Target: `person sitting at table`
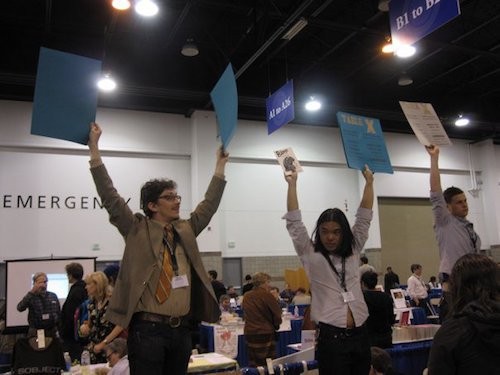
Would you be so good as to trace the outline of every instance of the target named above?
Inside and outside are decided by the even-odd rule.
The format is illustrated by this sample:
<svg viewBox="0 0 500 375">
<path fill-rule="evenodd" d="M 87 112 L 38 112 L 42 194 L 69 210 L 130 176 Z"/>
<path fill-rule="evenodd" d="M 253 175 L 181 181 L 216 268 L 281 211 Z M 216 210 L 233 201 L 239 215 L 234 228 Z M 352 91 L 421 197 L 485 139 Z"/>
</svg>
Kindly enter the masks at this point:
<svg viewBox="0 0 500 375">
<path fill-rule="evenodd" d="M 230 296 L 230 298 L 238 299 L 239 296 L 235 289 L 235 287 L 230 285 L 230 286 L 227 287 L 227 292 L 226 294 Z"/>
<path fill-rule="evenodd" d="M 311 303 L 311 296 L 307 294 L 306 295 L 306 291 L 303 287 L 299 287 L 297 290 L 295 295 L 292 300 L 292 304 L 297 305 L 310 305 Z"/>
<path fill-rule="evenodd" d="M 252 276 L 253 289 L 245 294 L 243 301 L 244 321 L 245 319 L 244 334 L 248 349 L 249 365 L 254 367 L 266 365 L 266 358 L 276 358 L 276 338 L 275 333 L 279 328 L 282 321 L 281 316 L 281 310 L 277 302 L 270 292 L 270 277 L 267 273 L 258 272 Z"/>
<path fill-rule="evenodd" d="M 370 371 L 368 375 L 391 375 L 396 374 L 393 369 L 390 355 L 383 349 L 375 346 L 370 347 L 371 353 L 371 366 Z"/>
<path fill-rule="evenodd" d="M 432 289 L 441 289 L 441 284 L 437 282 L 436 276 L 431 276 L 427 285 L 428 285 L 429 290 Z"/>
<path fill-rule="evenodd" d="M 435 335 L 431 349 L 428 364 L 428 375 L 499 374 L 500 332 L 500 267 L 487 256 L 480 254 L 466 254 L 458 259 L 452 269 L 450 277 L 451 296 L 453 303 L 449 317 L 443 323 Z"/>
<path fill-rule="evenodd" d="M 375 289 L 376 288 L 378 276 L 375 272 L 367 271 L 361 277 L 361 281 L 364 298 L 368 308 L 369 316 L 366 322 L 368 334 L 371 346 L 376 346 L 382 348 L 388 348 L 392 347 L 392 326 L 395 322 L 395 318 L 392 299 L 389 295 Z"/>
<path fill-rule="evenodd" d="M 295 295 L 295 292 L 291 289 L 289 284 L 287 283 L 285 283 L 284 288 L 280 293 L 281 298 L 286 302 L 290 304 L 292 300 Z"/>
<path fill-rule="evenodd" d="M 270 292 L 274 297 L 278 303 L 281 309 L 287 308 L 287 303 L 281 298 L 278 287 L 273 286 L 273 287 L 270 288 Z"/>
<path fill-rule="evenodd" d="M 221 313 L 234 314 L 235 312 L 231 305 L 231 298 L 229 295 L 225 294 L 224 294 L 220 296 L 219 303 Z"/>
</svg>

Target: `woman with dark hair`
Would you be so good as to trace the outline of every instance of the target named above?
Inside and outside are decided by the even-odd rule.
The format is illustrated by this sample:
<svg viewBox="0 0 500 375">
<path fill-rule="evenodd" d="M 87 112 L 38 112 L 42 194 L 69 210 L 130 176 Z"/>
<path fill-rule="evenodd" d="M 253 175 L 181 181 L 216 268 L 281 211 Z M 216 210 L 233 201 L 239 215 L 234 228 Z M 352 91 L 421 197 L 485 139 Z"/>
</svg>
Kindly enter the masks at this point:
<svg viewBox="0 0 500 375">
<path fill-rule="evenodd" d="M 320 374 L 368 374 L 370 367 L 370 347 L 365 325 L 368 315 L 368 309 L 361 290 L 358 270 L 359 266 L 360 253 L 367 239 L 372 215 L 372 209 L 374 197 L 372 173 L 366 165 L 363 173 L 365 184 L 362 200 L 356 214 L 356 219 L 352 230 L 344 213 L 339 208 L 327 209 L 319 217 L 311 240 L 302 219 L 297 196 L 297 173 L 287 174 L 285 178 L 288 184 L 287 203 L 287 212 L 284 217 L 287 222 L 287 229 L 308 276 L 312 294 L 311 317 L 319 326 L 318 350 L 319 370 Z"/>
<path fill-rule="evenodd" d="M 500 269 L 496 263 L 485 255 L 477 254 L 467 254 L 458 259 L 452 269 L 450 277 L 450 282 L 453 305 L 450 314 L 450 318 L 446 320 L 436 334 L 431 348 L 428 366 L 428 375 L 467 374 L 499 374 L 498 362 L 500 350 Z"/>
</svg>

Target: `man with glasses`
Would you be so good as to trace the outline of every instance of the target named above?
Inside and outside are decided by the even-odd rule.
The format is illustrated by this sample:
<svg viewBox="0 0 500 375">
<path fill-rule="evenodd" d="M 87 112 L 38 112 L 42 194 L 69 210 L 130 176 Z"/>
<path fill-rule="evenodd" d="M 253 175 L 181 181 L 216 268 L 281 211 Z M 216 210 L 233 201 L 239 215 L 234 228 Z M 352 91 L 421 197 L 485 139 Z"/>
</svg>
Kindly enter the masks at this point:
<svg viewBox="0 0 500 375">
<path fill-rule="evenodd" d="M 129 375 L 130 373 L 127 347 L 127 343 L 125 339 L 121 338 L 117 338 L 105 346 L 106 357 L 110 367 L 111 367 L 111 371 L 107 372 L 108 375 Z"/>
<path fill-rule="evenodd" d="M 450 304 L 450 295 L 448 291 L 448 281 L 451 270 L 457 260 L 462 256 L 469 253 L 479 252 L 481 247 L 481 241 L 478 235 L 473 228 L 473 224 L 466 219 L 468 212 L 467 198 L 462 190 L 454 186 L 447 188 L 444 192 L 442 191 L 439 167 L 439 147 L 435 145 L 426 146 L 427 151 L 430 156 L 430 198 L 432 205 L 434 220 L 434 227 L 440 255 L 439 278 L 443 288 L 443 297 L 440 306 L 440 317 L 441 321 L 446 318 L 447 311 Z"/>
<path fill-rule="evenodd" d="M 127 203 L 117 192 L 101 160 L 98 142 L 103 130 L 96 123 L 92 123 L 89 132 L 90 168 L 99 195 L 110 216 L 110 222 L 115 225 L 125 240 L 125 249 L 116 283 L 105 318 L 119 326 L 129 327 L 128 348 L 131 374 L 186 374 L 192 347 L 189 323 L 201 321 L 216 322 L 220 315 L 219 306 L 206 271 L 203 266 L 196 238 L 208 224 L 218 208 L 225 185 L 224 173 L 228 155 L 222 149 L 218 149 L 215 171 L 204 198 L 193 211 L 187 221 L 179 218 L 181 198 L 177 193 L 175 181 L 159 179 L 146 182 L 141 189 L 141 206 L 145 215 L 132 212 Z"/>
</svg>

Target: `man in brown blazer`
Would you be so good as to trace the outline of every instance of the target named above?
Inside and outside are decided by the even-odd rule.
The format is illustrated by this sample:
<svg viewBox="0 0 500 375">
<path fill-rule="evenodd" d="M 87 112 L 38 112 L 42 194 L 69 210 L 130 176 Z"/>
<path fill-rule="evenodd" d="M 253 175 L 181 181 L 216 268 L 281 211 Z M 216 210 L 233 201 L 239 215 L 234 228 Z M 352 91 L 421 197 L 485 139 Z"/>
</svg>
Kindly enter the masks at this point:
<svg viewBox="0 0 500 375">
<path fill-rule="evenodd" d="M 124 237 L 125 248 L 117 280 L 106 316 L 114 324 L 129 328 L 128 339 L 128 348 L 131 374 L 185 374 L 191 352 L 190 321 L 218 321 L 220 310 L 206 271 L 203 266 L 196 240 L 197 235 L 208 225 L 220 202 L 225 185 L 224 174 L 228 156 L 222 149 L 218 150 L 215 171 L 204 198 L 195 209 L 188 220 L 180 219 L 179 214 L 181 199 L 176 190 L 176 183 L 171 180 L 152 180 L 145 183 L 141 190 L 141 204 L 144 214 L 132 212 L 125 201 L 117 192 L 101 159 L 98 144 L 102 131 L 97 123 L 92 123 L 89 132 L 90 168 L 99 195 L 110 217 L 110 221 Z M 173 239 L 165 235 L 167 226 L 173 226 Z M 164 271 L 166 263 L 170 269 L 170 273 Z M 159 291 L 159 283 L 162 287 L 163 295 Z M 168 286 L 164 286 L 166 276 Z"/>
</svg>

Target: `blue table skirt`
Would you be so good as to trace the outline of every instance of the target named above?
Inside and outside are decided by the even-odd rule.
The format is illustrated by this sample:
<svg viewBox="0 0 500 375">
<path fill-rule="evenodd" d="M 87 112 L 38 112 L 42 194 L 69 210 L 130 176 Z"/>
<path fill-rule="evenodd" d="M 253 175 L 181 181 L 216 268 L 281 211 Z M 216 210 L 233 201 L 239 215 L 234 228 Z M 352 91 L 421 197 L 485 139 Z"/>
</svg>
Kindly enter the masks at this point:
<svg viewBox="0 0 500 375">
<path fill-rule="evenodd" d="M 301 342 L 301 333 L 302 319 L 297 319 L 295 320 L 291 320 L 291 331 L 286 331 L 278 332 L 278 340 L 276 348 L 278 358 L 288 354 L 287 345 Z M 210 352 L 214 352 L 214 333 L 213 326 L 205 325 L 200 325 L 200 345 L 205 348 Z M 248 354 L 247 347 L 244 335 L 238 335 L 238 354 L 236 358 L 241 368 L 248 366 Z"/>
<path fill-rule="evenodd" d="M 432 345 L 432 340 L 427 340 L 425 341 L 413 342 L 401 344 L 396 344 L 391 348 L 386 350 L 391 356 L 393 368 L 399 373 L 407 375 L 421 375 L 423 371 L 427 366 L 430 349 Z"/>
</svg>

